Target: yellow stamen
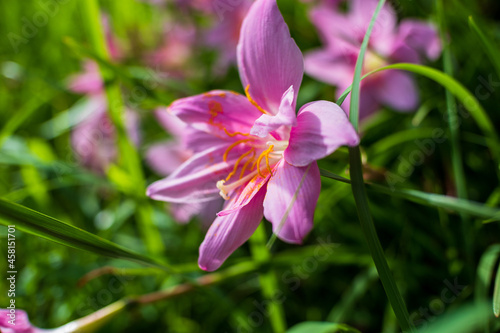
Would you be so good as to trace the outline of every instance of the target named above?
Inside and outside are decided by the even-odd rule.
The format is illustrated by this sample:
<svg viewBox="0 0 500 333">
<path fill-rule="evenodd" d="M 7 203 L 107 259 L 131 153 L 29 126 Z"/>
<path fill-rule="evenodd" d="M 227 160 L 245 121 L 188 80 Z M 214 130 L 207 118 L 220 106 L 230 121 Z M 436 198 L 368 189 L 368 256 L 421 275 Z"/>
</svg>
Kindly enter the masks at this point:
<svg viewBox="0 0 500 333">
<path fill-rule="evenodd" d="M 253 147 L 252 149 L 245 153 L 241 156 L 239 158 L 236 162 L 232 172 L 231 172 L 225 180 L 225 181 L 229 181 L 234 174 L 236 174 L 237 169 L 240 163 L 243 159 L 244 158 L 250 154 L 250 153 L 254 152 L 255 155 L 255 151 Z"/>
<path fill-rule="evenodd" d="M 271 150 L 275 147 L 272 145 L 269 147 L 270 151 L 270 152 L 265 155 L 266 163 L 267 168 L 271 175 L 272 175 L 272 170 L 269 163 L 269 154 L 273 151 Z"/>
<path fill-rule="evenodd" d="M 244 173 L 246 170 L 248 166 L 255 158 L 255 149 L 252 148 L 252 150 L 253 154 L 251 158 L 246 161 L 241 171 L 239 178 L 240 180 L 243 177 Z"/>
<path fill-rule="evenodd" d="M 246 136 L 250 136 L 250 134 L 249 133 L 235 132 L 230 132 L 225 128 L 223 128 L 224 132 L 230 137 L 234 137 L 238 135 Z"/>
<path fill-rule="evenodd" d="M 223 161 L 226 162 L 227 162 L 228 155 L 232 149 L 239 145 L 239 144 L 250 141 L 252 139 L 242 139 L 244 140 L 239 140 L 229 146 L 225 152 L 223 156 Z"/>
<path fill-rule="evenodd" d="M 266 158 L 266 164 L 268 168 L 269 171 L 271 171 L 271 169 L 269 163 L 268 155 L 273 151 L 274 146 L 272 145 L 260 155 L 256 162 L 258 173 L 262 178 L 265 178 L 265 175 L 262 174 L 260 167 L 261 160 L 264 158 Z"/>
<path fill-rule="evenodd" d="M 250 85 L 248 84 L 245 89 L 245 94 L 247 98 L 250 102 L 253 105 L 261 112 L 264 114 L 268 114 L 268 112 L 264 110 L 261 106 L 259 106 L 257 102 L 254 100 L 253 99 L 249 93 L 249 91 Z"/>
</svg>

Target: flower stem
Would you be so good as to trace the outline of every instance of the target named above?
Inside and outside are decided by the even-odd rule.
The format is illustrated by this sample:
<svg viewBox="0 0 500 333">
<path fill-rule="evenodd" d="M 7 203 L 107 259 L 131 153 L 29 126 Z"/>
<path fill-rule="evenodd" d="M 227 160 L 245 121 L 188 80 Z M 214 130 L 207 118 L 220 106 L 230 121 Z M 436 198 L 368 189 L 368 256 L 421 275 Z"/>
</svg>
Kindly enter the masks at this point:
<svg viewBox="0 0 500 333">
<path fill-rule="evenodd" d="M 259 281 L 261 285 L 263 297 L 268 301 L 267 310 L 267 316 L 269 316 L 274 333 L 282 333 L 286 331 L 286 326 L 285 313 L 282 304 L 283 301 L 279 299 L 278 295 L 280 295 L 277 278 L 275 272 L 271 269 L 268 271 L 259 273 Z M 267 238 L 264 225 L 261 223 L 254 234 L 250 239 L 251 250 L 254 261 L 260 265 L 269 261 L 271 257 L 268 247 L 266 245 Z"/>
<path fill-rule="evenodd" d="M 353 195 L 354 195 L 362 230 L 366 239 L 379 276 L 394 312 L 403 331 L 408 332 L 415 332 L 415 328 L 410 322 L 408 311 L 390 270 L 373 222 L 368 203 L 368 200 L 364 183 L 360 150 L 359 146 L 349 148 L 350 168 Z M 359 115 L 360 85 L 365 53 L 368 46 L 369 40 L 378 15 L 386 0 L 380 0 L 372 18 L 362 43 L 356 65 L 351 94 L 350 120 L 354 128 L 358 131 Z"/>
</svg>

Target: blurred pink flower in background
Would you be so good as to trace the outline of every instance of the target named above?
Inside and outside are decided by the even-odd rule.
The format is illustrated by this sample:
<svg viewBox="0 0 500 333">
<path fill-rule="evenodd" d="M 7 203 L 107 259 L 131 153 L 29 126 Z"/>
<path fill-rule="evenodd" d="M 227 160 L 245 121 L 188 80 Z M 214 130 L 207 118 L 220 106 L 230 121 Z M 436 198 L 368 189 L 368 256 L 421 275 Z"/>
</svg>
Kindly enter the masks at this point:
<svg viewBox="0 0 500 333">
<path fill-rule="evenodd" d="M 104 174 L 111 163 L 115 162 L 118 157 L 118 150 L 116 144 L 116 132 L 111 120 L 107 113 L 108 105 L 104 85 L 98 65 L 94 62 L 89 60 L 83 64 L 84 69 L 83 72 L 69 78 L 68 84 L 68 88 L 75 93 L 86 95 L 86 100 L 84 106 L 85 116 L 83 120 L 74 127 L 71 136 L 71 142 L 73 150 L 79 163 L 83 166 L 99 174 Z M 139 117 L 133 110 L 125 109 L 125 124 L 127 132 L 130 138 L 135 145 L 139 145 L 140 140 L 139 131 Z M 109 22 L 105 15 L 103 21 L 110 54 L 113 60 L 117 60 L 121 55 L 121 51 L 117 48 L 117 44 L 110 31 Z"/>
<path fill-rule="evenodd" d="M 195 153 L 189 148 L 187 143 L 191 136 L 190 133 L 196 132 L 176 117 L 168 113 L 163 108 L 155 111 L 155 116 L 168 133 L 172 134 L 172 139 L 152 145 L 147 151 L 146 158 L 149 165 L 157 174 L 166 177 L 170 175 L 192 156 Z M 213 221 L 216 216 L 217 212 L 221 210 L 223 200 L 219 197 L 210 201 L 185 204 L 183 203 L 170 203 L 170 211 L 176 222 L 183 223 L 189 222 L 193 217 L 198 216 L 203 227 L 207 229 Z"/>
<path fill-rule="evenodd" d="M 247 97 L 231 91 L 219 90 L 175 101 L 167 110 L 189 125 L 192 131 L 185 145 L 195 153 L 168 177 L 149 186 L 147 193 L 153 199 L 177 203 L 202 203 L 216 199 L 219 195 L 227 200 L 222 211 L 212 224 L 200 249 L 199 265 L 203 270 L 215 271 L 227 258 L 253 234 L 264 216 L 272 223 L 274 233 L 285 242 L 300 244 L 312 227 L 314 213 L 321 186 L 319 170 L 316 161 L 330 154 L 342 145 L 356 146 L 359 142 L 359 137 L 349 122 L 344 111 L 333 102 L 317 101 L 304 105 L 296 116 L 296 101 L 303 75 L 303 56 L 292 38 L 275 0 L 257 0 L 252 6 L 243 24 L 237 51 L 239 72 Z"/>
<path fill-rule="evenodd" d="M 193 54 L 197 39 L 195 26 L 188 24 L 180 24 L 170 23 L 165 25 L 163 35 L 163 39 L 158 49 L 146 54 L 145 58 L 145 62 L 150 66 L 156 70 L 157 69 L 167 72 L 170 76 L 179 77 L 184 77 L 190 69 L 189 61 Z"/>
<path fill-rule="evenodd" d="M 227 5 L 218 7 L 214 6 L 214 25 L 206 34 L 204 39 L 207 46 L 211 47 L 219 52 L 219 57 L 216 66 L 216 71 L 224 73 L 230 65 L 236 64 L 236 47 L 238 43 L 242 23 L 253 1 L 251 0 L 240 0 L 238 1 L 229 1 Z"/>
<path fill-rule="evenodd" d="M 321 4 L 310 11 L 311 20 L 318 30 L 324 44 L 323 48 L 309 52 L 305 55 L 305 70 L 307 74 L 321 81 L 337 86 L 337 99 L 352 83 L 356 61 L 364 35 L 377 5 L 378 1 L 374 0 L 353 0 L 348 2 L 348 12 L 343 12 L 334 4 Z M 441 55 L 441 43 L 436 29 L 432 24 L 415 20 L 405 19 L 398 26 L 396 14 L 390 4 L 385 4 L 377 19 L 365 58 L 363 74 L 392 63 L 400 62 L 421 63 L 426 59 L 435 60 Z M 419 99 L 418 89 L 410 73 L 394 70 L 377 73 L 361 82 L 360 117 L 365 118 L 384 105 L 401 112 L 413 111 L 418 107 Z M 348 112 L 350 100 L 350 95 L 343 104 L 343 108 Z"/>
<path fill-rule="evenodd" d="M 49 332 L 49 330 L 44 330 L 33 326 L 30 322 L 27 314 L 25 311 L 17 309 L 15 311 L 15 320 L 13 325 L 9 321 L 13 319 L 11 316 L 11 311 L 8 309 L 0 309 L 0 333 L 36 333 Z"/>
</svg>

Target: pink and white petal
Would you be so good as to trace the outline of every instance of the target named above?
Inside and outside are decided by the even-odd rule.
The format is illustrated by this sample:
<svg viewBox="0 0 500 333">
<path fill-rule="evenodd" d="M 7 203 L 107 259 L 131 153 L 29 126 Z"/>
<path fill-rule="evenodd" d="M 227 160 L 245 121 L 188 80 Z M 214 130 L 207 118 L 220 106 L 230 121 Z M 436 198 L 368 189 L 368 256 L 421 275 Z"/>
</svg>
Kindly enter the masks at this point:
<svg viewBox="0 0 500 333">
<path fill-rule="evenodd" d="M 205 239 L 201 245 L 199 251 L 199 258 L 198 263 L 200 268 L 206 271 L 213 271 L 219 268 L 228 257 L 239 247 L 248 240 L 255 231 L 262 220 L 263 214 L 263 203 L 265 195 L 265 190 L 261 189 L 253 198 L 250 203 L 238 211 L 230 215 L 217 217 L 212 224 L 207 233 Z"/>
<path fill-rule="evenodd" d="M 316 101 L 303 106 L 299 112 L 297 119 L 297 126 L 291 129 L 289 145 L 284 154 L 285 160 L 292 165 L 298 167 L 304 167 L 317 160 L 329 155 L 338 148 L 345 145 L 350 146 L 355 146 L 359 144 L 359 137 L 355 130 L 350 123 L 346 114 L 337 104 L 326 101 Z"/>
<path fill-rule="evenodd" d="M 168 107 L 168 111 L 179 118 L 182 121 L 199 130 L 221 137 L 227 137 L 226 131 L 233 133 L 237 132 L 248 133 L 256 119 L 262 114 L 255 106 L 251 104 L 245 96 L 229 91 L 216 90 L 203 94 L 177 100 Z"/>
<path fill-rule="evenodd" d="M 334 86 L 349 86 L 353 80 L 354 70 L 357 54 L 357 52 L 353 53 L 348 52 L 343 55 L 336 55 L 331 52 L 330 49 L 319 49 L 306 53 L 305 58 L 305 68 L 306 74 L 316 79 Z"/>
<path fill-rule="evenodd" d="M 274 175 L 268 182 L 267 193 L 264 202 L 264 217 L 273 224 L 273 232 L 282 240 L 289 243 L 297 244 L 301 244 L 305 236 L 309 233 L 313 226 L 313 221 L 314 213 L 321 187 L 321 183 L 319 170 L 316 161 L 305 167 L 296 167 L 291 165 L 282 159 L 275 168 Z"/>
<path fill-rule="evenodd" d="M 321 38 L 326 45 L 334 50 L 334 52 L 339 45 L 352 45 L 352 42 L 358 38 L 354 33 L 350 19 L 347 15 L 336 8 L 323 4 L 313 8 L 310 12 L 310 20 L 315 25 L 319 32 Z"/>
<path fill-rule="evenodd" d="M 279 108 L 279 112 L 275 115 L 263 114 L 260 118 L 256 120 L 250 132 L 250 134 L 264 138 L 268 136 L 272 132 L 276 130 L 282 126 L 296 126 L 295 99 L 295 93 L 292 85 L 283 95 Z"/>
<path fill-rule="evenodd" d="M 397 111 L 406 112 L 414 111 L 418 107 L 419 97 L 418 89 L 412 76 L 408 73 L 396 70 L 392 70 L 389 72 L 384 73 L 384 78 L 379 83 L 376 96 L 381 103 L 390 107 Z"/>
<path fill-rule="evenodd" d="M 436 60 L 440 55 L 442 51 L 442 43 L 436 28 L 433 24 L 415 20 L 403 20 L 400 25 L 397 37 L 397 42 L 404 44 L 413 49 L 420 54 L 431 60 Z"/>
<path fill-rule="evenodd" d="M 192 156 L 189 152 L 182 148 L 180 144 L 174 141 L 165 141 L 165 142 L 154 144 L 147 149 L 146 158 L 147 163 L 153 171 L 162 176 L 167 176 L 174 172 L 178 168 L 187 160 Z"/>
<path fill-rule="evenodd" d="M 238 66 L 242 83 L 245 88 L 249 85 L 249 93 L 254 101 L 271 114 L 277 114 L 283 94 L 291 85 L 298 94 L 303 75 L 303 59 L 301 51 L 291 37 L 290 32 L 280 12 L 275 0 L 258 0 L 252 5 L 243 23 L 237 50 Z M 295 106 L 296 96 L 293 105 Z"/>
<path fill-rule="evenodd" d="M 222 161 L 222 156 L 228 147 L 225 145 L 212 148 L 200 153 L 195 154 L 168 177 L 152 184 L 147 189 L 147 195 L 153 199 L 163 201 L 178 203 L 187 203 L 204 202 L 213 200 L 219 197 L 219 190 L 216 185 L 218 181 L 225 178 L 232 171 L 237 160 L 243 153 L 246 148 L 243 145 L 233 148 L 228 155 L 227 162 Z"/>
<path fill-rule="evenodd" d="M 221 216 L 225 216 L 233 213 L 241 209 L 247 205 L 254 197 L 267 183 L 271 176 L 270 172 L 264 178 L 257 175 L 249 181 L 247 185 L 241 189 L 230 195 L 235 198 L 235 200 L 231 200 L 225 205 L 224 210 L 221 211 L 216 215 Z"/>
</svg>

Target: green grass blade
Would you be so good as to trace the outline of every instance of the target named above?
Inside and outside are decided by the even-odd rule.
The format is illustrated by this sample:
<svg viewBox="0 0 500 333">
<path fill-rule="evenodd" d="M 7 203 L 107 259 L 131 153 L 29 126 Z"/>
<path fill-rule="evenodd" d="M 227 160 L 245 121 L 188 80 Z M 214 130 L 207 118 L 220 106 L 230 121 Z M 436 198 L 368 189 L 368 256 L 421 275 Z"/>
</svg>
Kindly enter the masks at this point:
<svg viewBox="0 0 500 333">
<path fill-rule="evenodd" d="M 275 333 L 285 332 L 287 326 L 285 318 L 285 313 L 282 302 L 278 301 L 276 298 L 276 293 L 279 288 L 276 274 L 272 269 L 268 271 L 259 273 L 259 280 L 262 290 L 262 294 L 268 303 L 267 308 L 273 329 Z M 262 264 L 270 261 L 271 257 L 270 251 L 266 245 L 266 234 L 264 225 L 261 223 L 254 234 L 250 239 L 251 250 L 254 261 L 258 264 Z"/>
<path fill-rule="evenodd" d="M 421 191 L 409 189 L 393 189 L 380 185 L 367 183 L 366 185 L 368 190 L 386 194 L 396 198 L 400 198 L 420 204 L 432 207 L 439 208 L 480 218 L 487 220 L 486 222 L 500 221 L 500 209 L 489 206 L 469 200 L 456 198 L 444 195 L 423 192 Z M 324 177 L 349 184 L 352 184 L 351 180 L 332 173 L 326 170 L 320 169 L 320 173 Z"/>
<path fill-rule="evenodd" d="M 496 275 L 494 291 L 493 300 L 493 309 L 494 315 L 498 318 L 500 315 L 500 266 L 499 264 Z"/>
<path fill-rule="evenodd" d="M 156 260 L 133 252 L 121 246 L 83 230 L 75 227 L 51 217 L 15 203 L 0 198 L 0 223 L 7 226 L 11 225 L 15 225 L 16 229 L 33 235 L 47 239 L 66 246 L 104 256 L 129 260 L 155 266 L 166 268 L 163 264 Z"/>
<path fill-rule="evenodd" d="M 114 76 L 106 67 L 100 64 L 101 74 L 106 82 L 109 78 L 114 79 L 112 83 L 106 85 L 106 94 L 108 102 L 108 113 L 116 130 L 120 158 L 124 168 L 136 186 L 137 192 L 145 193 L 145 180 L 139 155 L 129 138 L 128 138 L 124 120 L 125 114 L 125 106 L 121 94 L 120 87 Z M 98 0 L 87 0 L 81 2 L 81 7 L 86 29 L 93 49 L 97 56 L 108 61 L 110 57 L 102 28 Z M 159 231 L 153 220 L 153 210 L 148 201 L 144 200 L 138 207 L 137 214 L 137 220 L 141 234 L 149 253 L 159 255 L 164 252 L 165 248 Z"/>
<path fill-rule="evenodd" d="M 419 333 L 440 333 L 449 332 L 472 333 L 476 332 L 483 322 L 491 316 L 489 305 L 485 303 L 478 304 L 465 306 L 451 313 L 443 315 L 433 323 L 421 330 L 419 330 Z"/>
<path fill-rule="evenodd" d="M 493 44 L 490 40 L 477 25 L 472 16 L 469 16 L 469 25 L 472 31 L 476 33 L 483 45 L 486 50 L 486 53 L 490 59 L 496 70 L 498 77 L 500 77 L 500 59 L 498 56 L 499 50 L 493 46 Z"/>
<path fill-rule="evenodd" d="M 492 245 L 483 253 L 478 264 L 476 273 L 477 277 L 474 290 L 475 300 L 478 303 L 484 303 L 490 301 L 490 289 L 495 268 L 495 266 L 500 256 L 500 245 Z M 498 274 L 495 283 L 495 288 L 493 308 L 495 315 L 497 315 L 495 308 L 495 302 L 498 302 Z M 491 332 L 488 322 L 484 320 L 483 327 L 484 332 Z M 491 309 L 487 312 L 490 313 Z"/>
<path fill-rule="evenodd" d="M 386 294 L 398 320 L 399 324 L 403 330 L 413 332 L 414 330 L 409 318 L 409 314 L 404 301 L 398 289 L 389 267 L 374 225 L 370 211 L 364 183 L 360 150 L 358 145 L 358 147 L 349 148 L 350 171 L 352 176 L 352 181 L 351 185 L 362 229 Z M 349 119 L 354 128 L 358 131 L 359 115 L 360 85 L 365 53 L 368 46 L 369 40 L 378 15 L 386 0 L 380 0 L 371 20 L 363 40 L 356 64 L 355 72 L 353 80 Z"/>
<path fill-rule="evenodd" d="M 460 83 L 448 75 L 436 69 L 422 65 L 406 63 L 397 63 L 380 68 L 364 75 L 363 79 L 369 76 L 384 70 L 397 69 L 412 72 L 426 77 L 433 80 L 441 85 L 446 89 L 462 103 L 465 110 L 459 108 L 458 115 L 464 118 L 471 116 L 475 121 L 486 137 L 489 149 L 497 165 L 495 169 L 500 179 L 500 143 L 498 135 L 492 122 L 485 110 L 474 96 Z M 353 89 L 349 86 L 336 103 L 341 105 L 349 93 Z M 465 113 L 466 109 L 469 113 Z"/>
<path fill-rule="evenodd" d="M 342 332 L 345 333 L 360 333 L 360 331 L 354 328 L 348 326 L 344 324 L 331 323 L 325 322 L 305 322 L 296 325 L 285 332 L 288 333 L 308 333 L 312 332 L 317 333 L 338 333 Z"/>
</svg>

